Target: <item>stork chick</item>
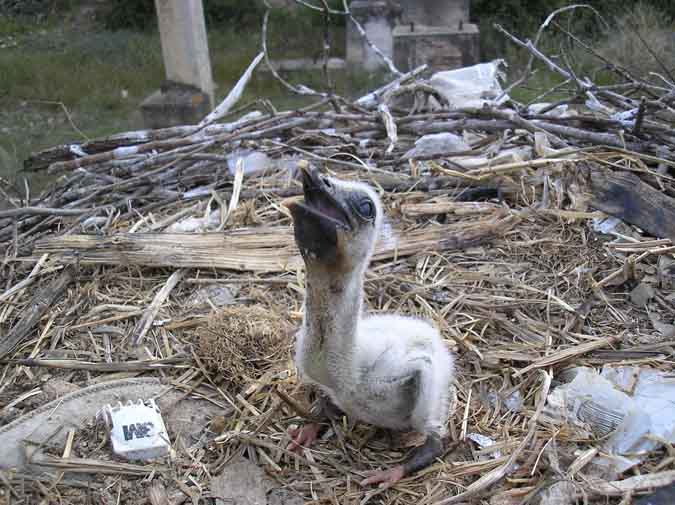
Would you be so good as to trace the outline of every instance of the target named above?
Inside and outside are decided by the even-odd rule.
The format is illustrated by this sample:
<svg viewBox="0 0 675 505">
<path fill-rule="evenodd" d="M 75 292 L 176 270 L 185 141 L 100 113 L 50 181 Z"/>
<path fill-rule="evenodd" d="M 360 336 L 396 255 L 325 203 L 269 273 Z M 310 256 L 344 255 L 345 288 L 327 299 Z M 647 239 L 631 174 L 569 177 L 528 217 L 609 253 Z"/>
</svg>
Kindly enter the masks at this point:
<svg viewBox="0 0 675 505">
<path fill-rule="evenodd" d="M 318 386 L 324 395 L 320 415 L 324 418 L 339 410 L 353 418 L 379 427 L 397 430 L 413 430 L 426 435 L 425 443 L 414 450 L 404 464 L 371 474 L 361 484 L 392 483 L 431 464 L 442 452 L 442 440 L 449 411 L 454 369 L 452 356 L 443 344 L 438 330 L 423 320 L 391 314 L 362 316 L 364 275 L 374 250 L 383 218 L 383 211 L 377 194 L 367 185 L 321 176 L 302 163 L 304 201 L 287 204 L 293 217 L 295 239 L 306 266 L 305 315 L 297 336 L 295 360 L 301 380 Z M 310 423 L 292 432 L 291 451 L 310 444 L 319 436 L 319 423 Z"/>
</svg>

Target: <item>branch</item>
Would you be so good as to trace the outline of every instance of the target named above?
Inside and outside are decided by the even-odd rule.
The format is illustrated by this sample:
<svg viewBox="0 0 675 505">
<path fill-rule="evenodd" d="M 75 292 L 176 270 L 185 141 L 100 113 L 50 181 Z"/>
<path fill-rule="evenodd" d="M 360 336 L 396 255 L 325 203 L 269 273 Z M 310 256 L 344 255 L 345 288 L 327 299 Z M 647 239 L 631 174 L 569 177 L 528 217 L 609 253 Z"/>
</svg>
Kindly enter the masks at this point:
<svg viewBox="0 0 675 505">
<path fill-rule="evenodd" d="M 424 64 L 405 74 L 400 75 L 397 79 L 358 99 L 354 104 L 367 109 L 376 108 L 381 97 L 392 91 L 397 89 L 409 81 L 414 79 L 427 69 L 427 65 Z"/>
<path fill-rule="evenodd" d="M 321 0 L 324 8 L 323 10 L 324 14 L 323 19 L 324 23 L 323 40 L 323 71 L 327 87 L 331 95 L 334 93 L 334 85 L 331 81 L 328 69 L 328 64 L 330 48 L 329 29 L 330 9 L 326 0 Z"/>
<path fill-rule="evenodd" d="M 330 9 L 326 2 L 322 0 L 323 7 L 314 5 L 309 2 L 302 0 L 293 0 L 298 4 L 316 11 L 321 12 L 327 12 L 334 15 L 349 15 L 349 11 L 341 11 Z"/>
<path fill-rule="evenodd" d="M 234 87 L 223 101 L 196 126 L 200 129 L 221 118 L 230 111 L 230 110 L 238 101 L 241 97 L 247 84 L 251 77 L 253 72 L 263 57 L 263 53 L 261 51 L 254 59 L 240 78 Z"/>
<path fill-rule="evenodd" d="M 535 49 L 539 42 L 544 30 L 556 16 L 564 12 L 580 8 L 588 8 L 608 27 L 609 25 L 606 20 L 602 17 L 596 9 L 586 4 L 575 4 L 563 7 L 552 12 L 540 26 L 535 37 L 534 43 L 529 41 L 526 45 L 506 31 L 501 25 L 495 24 L 494 27 L 509 37 L 509 38 L 523 47 L 529 48 L 528 45 Z M 535 56 L 539 57 L 533 50 L 529 59 L 526 67 L 521 77 L 516 81 L 507 87 L 497 99 L 497 102 L 506 95 L 514 88 L 522 84 L 528 80 L 531 74 Z M 570 76 L 565 77 L 570 79 Z"/>
<path fill-rule="evenodd" d="M 393 62 L 390 58 L 383 54 L 381 50 L 371 42 L 362 26 L 352 15 L 347 3 L 347 0 L 343 0 L 344 9 L 346 14 L 357 29 L 367 44 L 375 54 L 377 54 L 387 66 L 390 72 L 398 76 L 402 76 L 402 74 L 395 66 Z"/>
<path fill-rule="evenodd" d="M 323 98 L 327 98 L 328 94 L 316 91 L 304 85 L 294 86 L 281 77 L 271 63 L 268 52 L 267 43 L 267 31 L 269 15 L 271 10 L 269 7 L 264 16 L 262 31 L 262 48 L 267 66 L 272 74 L 281 84 L 292 92 L 297 94 L 309 96 L 318 96 Z"/>
<path fill-rule="evenodd" d="M 629 25 L 644 46 L 650 54 L 655 60 L 670 79 L 671 82 L 675 81 L 675 78 L 668 68 L 653 50 L 650 45 L 646 42 L 633 22 L 630 22 Z"/>
</svg>

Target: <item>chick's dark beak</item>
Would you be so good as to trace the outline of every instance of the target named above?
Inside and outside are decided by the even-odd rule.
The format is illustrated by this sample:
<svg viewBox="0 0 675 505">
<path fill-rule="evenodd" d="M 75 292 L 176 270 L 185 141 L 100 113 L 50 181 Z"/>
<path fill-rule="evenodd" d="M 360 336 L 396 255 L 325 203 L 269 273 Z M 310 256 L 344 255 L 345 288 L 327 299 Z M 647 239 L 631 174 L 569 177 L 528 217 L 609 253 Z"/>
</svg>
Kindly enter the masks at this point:
<svg viewBox="0 0 675 505">
<path fill-rule="evenodd" d="M 302 177 L 304 202 L 296 202 L 289 206 L 293 218 L 295 239 L 304 258 L 310 257 L 328 262 L 334 262 L 337 256 L 338 230 L 352 230 L 351 218 L 344 206 L 334 195 L 324 179 L 306 163 L 300 163 L 299 167 Z"/>
<path fill-rule="evenodd" d="M 321 182 L 318 175 L 309 165 L 308 163 L 299 163 L 298 166 L 301 175 L 303 187 L 303 194 L 306 196 L 320 187 Z"/>
</svg>

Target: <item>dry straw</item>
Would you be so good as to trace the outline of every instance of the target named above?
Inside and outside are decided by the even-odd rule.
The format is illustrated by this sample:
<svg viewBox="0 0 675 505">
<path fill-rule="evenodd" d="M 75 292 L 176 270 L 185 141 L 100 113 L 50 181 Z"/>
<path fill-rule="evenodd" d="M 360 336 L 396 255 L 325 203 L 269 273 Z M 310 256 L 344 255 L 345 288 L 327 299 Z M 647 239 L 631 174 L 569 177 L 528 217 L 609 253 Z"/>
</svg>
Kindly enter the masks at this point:
<svg viewBox="0 0 675 505">
<path fill-rule="evenodd" d="M 575 366 L 632 365 L 673 373 L 673 258 L 674 222 L 673 90 L 629 76 L 620 87 L 595 86 L 556 64 L 570 82 L 566 102 L 590 97 L 618 113 L 635 108 L 634 124 L 587 110 L 560 116 L 528 112 L 527 107 L 429 110 L 419 70 L 399 76 L 391 85 L 355 103 L 335 96 L 300 110 L 250 115 L 239 121 L 122 134 L 78 146 L 88 155 L 79 158 L 65 145 L 33 155 L 26 166 L 64 174 L 44 195 L 0 213 L 0 243 L 5 254 L 1 272 L 0 425 L 16 420 L 65 393 L 65 387 L 81 388 L 132 377 L 158 377 L 184 398 L 199 398 L 211 419 L 181 432 L 169 426 L 175 453 L 161 465 L 118 462 L 102 437 L 77 429 L 64 450 L 63 434 L 39 442 L 44 452 L 39 461 L 51 474 L 0 471 L 1 500 L 64 503 L 197 503 L 209 497 L 211 479 L 239 454 L 266 470 L 285 491 L 309 503 L 381 503 L 425 505 L 442 502 L 524 504 L 566 491 L 563 503 L 629 503 L 632 495 L 674 481 L 672 445 L 648 453 L 632 474 L 601 479 L 590 462 L 603 444 L 544 410 L 547 393 L 558 385 L 565 370 Z M 420 439 L 409 434 L 390 437 L 369 426 L 339 419 L 313 449 L 298 455 L 287 452 L 288 430 L 310 412 L 307 391 L 299 385 L 291 358 L 294 331 L 302 317 L 303 273 L 283 200 L 302 193 L 293 169 L 299 156 L 340 177 L 368 181 L 383 195 L 391 232 L 382 240 L 365 281 L 367 310 L 417 314 L 433 320 L 458 356 L 457 407 L 450 421 L 447 452 L 430 467 L 386 489 L 363 489 L 357 484 L 367 470 L 397 464 Z M 438 152 L 429 160 L 404 157 L 421 135 L 442 132 L 464 133 L 470 152 Z M 266 153 L 270 162 L 264 173 L 233 176 L 227 159 L 243 147 Z M 531 43 L 525 43 L 536 61 L 551 60 Z M 406 92 L 418 96 L 412 112 L 403 107 Z M 491 438 L 495 445 L 480 447 L 473 433 Z M 625 222 L 602 221 L 610 215 Z"/>
</svg>

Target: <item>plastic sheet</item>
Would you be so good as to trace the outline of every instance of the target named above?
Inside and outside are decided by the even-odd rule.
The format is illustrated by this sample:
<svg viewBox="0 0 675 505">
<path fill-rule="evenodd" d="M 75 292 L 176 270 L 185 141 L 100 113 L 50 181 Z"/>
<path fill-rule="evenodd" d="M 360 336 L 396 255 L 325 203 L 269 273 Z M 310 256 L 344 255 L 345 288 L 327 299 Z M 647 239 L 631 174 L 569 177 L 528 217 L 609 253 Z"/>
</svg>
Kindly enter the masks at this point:
<svg viewBox="0 0 675 505">
<path fill-rule="evenodd" d="M 675 377 L 669 376 L 657 370 L 635 367 L 605 367 L 599 372 L 589 368 L 574 368 L 575 376 L 571 382 L 555 389 L 547 398 L 549 412 L 556 412 L 578 427 L 585 429 L 603 440 L 601 450 L 609 455 L 596 457 L 594 462 L 622 473 L 640 462 L 646 454 L 660 446 L 660 440 L 675 442 Z"/>
<path fill-rule="evenodd" d="M 501 96 L 503 92 L 499 79 L 504 77 L 499 67 L 506 63 L 502 60 L 495 60 L 490 62 L 453 70 L 437 72 L 430 78 L 430 84 L 445 98 L 449 101 L 451 108 L 468 107 L 482 107 L 486 104 L 498 105 L 508 100 L 508 95 Z"/>
</svg>

